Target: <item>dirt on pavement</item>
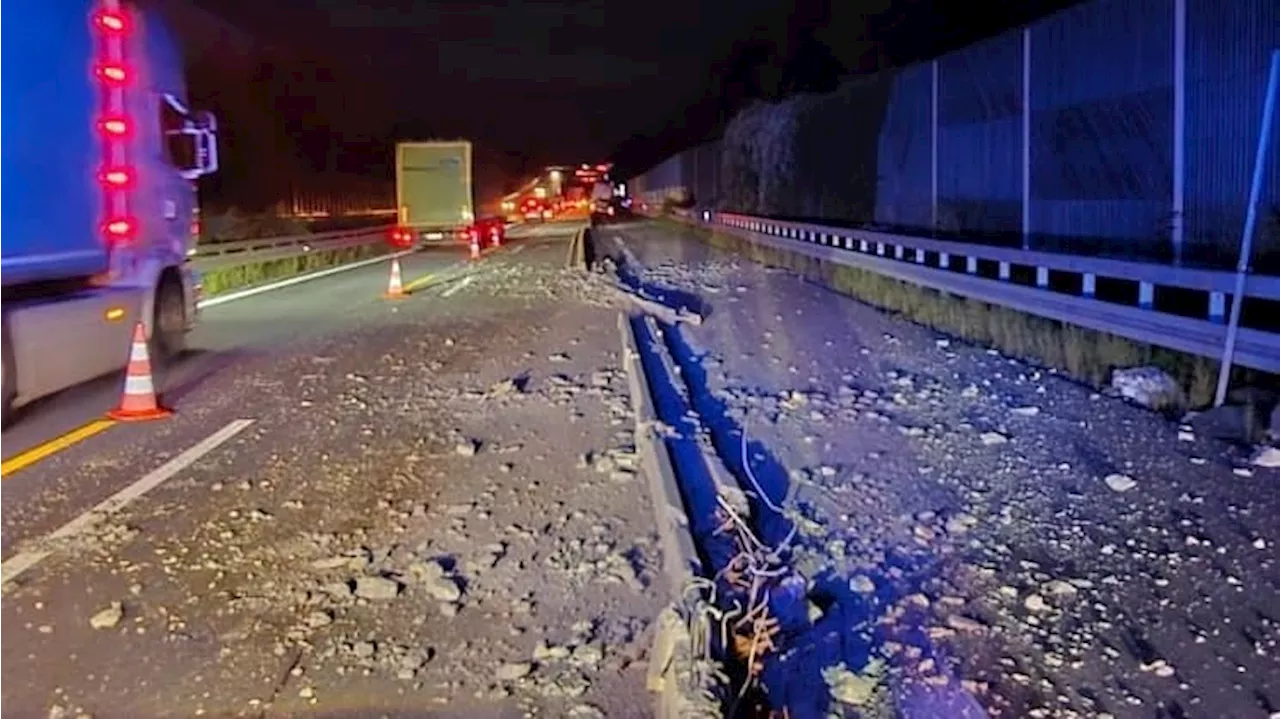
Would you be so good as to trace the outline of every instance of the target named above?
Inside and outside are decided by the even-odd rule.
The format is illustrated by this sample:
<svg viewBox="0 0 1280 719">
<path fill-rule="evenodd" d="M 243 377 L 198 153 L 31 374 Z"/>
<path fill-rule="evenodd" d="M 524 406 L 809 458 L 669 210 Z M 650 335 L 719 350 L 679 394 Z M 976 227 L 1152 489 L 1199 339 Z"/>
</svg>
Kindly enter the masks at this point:
<svg viewBox="0 0 1280 719">
<path fill-rule="evenodd" d="M 1280 717 L 1280 566 L 1276 470 L 1248 466 L 1248 452 L 1032 365 L 940 335 L 808 282 L 790 271 L 767 268 L 709 247 L 669 225 L 642 222 L 598 232 L 596 254 L 610 257 L 622 279 L 655 300 L 701 313 L 703 323 L 664 326 L 663 336 L 700 418 L 744 489 L 753 492 L 741 461 L 744 440 L 752 476 L 796 529 L 789 568 L 805 579 L 809 608 L 803 628 L 781 637 L 762 677 L 776 708 L 786 704 L 791 717 L 836 715 L 926 717 Z"/>
<path fill-rule="evenodd" d="M 422 290 L 359 332 L 294 346 L 289 351 L 244 360 L 183 400 L 189 412 L 256 418 L 251 428 L 23 576 L 4 596 L 4 710 L 13 717 L 365 716 L 622 717 L 649 715 L 643 679 L 651 624 L 668 597 L 654 576 L 661 564 L 643 477 L 638 476 L 631 413 L 613 304 L 592 300 L 579 275 L 561 269 L 566 243 L 530 242 L 521 252 L 486 259 L 463 287 L 452 281 Z M 144 471 L 160 461 L 121 447 L 82 471 Z"/>
</svg>

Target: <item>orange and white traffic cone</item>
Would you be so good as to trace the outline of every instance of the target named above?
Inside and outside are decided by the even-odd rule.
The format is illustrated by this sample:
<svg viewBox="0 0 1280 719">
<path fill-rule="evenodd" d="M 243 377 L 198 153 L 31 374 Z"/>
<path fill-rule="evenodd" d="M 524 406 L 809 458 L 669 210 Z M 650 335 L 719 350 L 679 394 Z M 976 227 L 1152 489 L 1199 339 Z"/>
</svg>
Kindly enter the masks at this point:
<svg viewBox="0 0 1280 719">
<path fill-rule="evenodd" d="M 472 260 L 476 260 L 480 258 L 481 251 L 478 234 L 477 232 L 472 232 L 470 238 L 470 257 Z"/>
<path fill-rule="evenodd" d="M 490 230 L 491 240 L 491 248 L 497 248 L 501 246 L 501 231 L 495 227 Z"/>
<path fill-rule="evenodd" d="M 388 288 L 383 297 L 387 299 L 401 299 L 407 296 L 403 288 L 401 267 L 398 258 L 392 258 Z"/>
<path fill-rule="evenodd" d="M 138 421 L 158 419 L 171 416 L 172 412 L 159 406 L 154 387 L 144 324 L 140 321 L 135 324 L 121 402 L 118 407 L 107 412 L 109 418 L 121 421 Z"/>
</svg>

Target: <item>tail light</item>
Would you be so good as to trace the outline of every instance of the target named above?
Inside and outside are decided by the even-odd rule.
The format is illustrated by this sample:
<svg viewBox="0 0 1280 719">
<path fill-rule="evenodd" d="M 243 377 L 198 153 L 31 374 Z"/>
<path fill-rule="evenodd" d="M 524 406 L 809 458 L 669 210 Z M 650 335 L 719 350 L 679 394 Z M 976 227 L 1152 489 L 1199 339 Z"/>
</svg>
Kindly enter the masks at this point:
<svg viewBox="0 0 1280 719">
<path fill-rule="evenodd" d="M 133 186 L 134 178 L 133 172 L 128 168 L 109 168 L 101 171 L 99 175 L 99 181 L 106 189 L 126 189 Z"/>
<path fill-rule="evenodd" d="M 123 240 L 131 238 L 136 234 L 137 227 L 135 221 L 130 218 L 115 218 L 104 223 L 103 228 L 103 233 L 108 237 L 117 240 Z"/>
<path fill-rule="evenodd" d="M 411 245 L 413 241 L 413 232 L 405 228 L 393 228 L 390 233 L 390 239 L 393 245 L 403 247 L 407 247 Z"/>
<path fill-rule="evenodd" d="M 108 137 L 121 138 L 128 136 L 130 129 L 128 122 L 124 118 L 114 117 L 101 119 L 98 123 L 99 132 L 103 135 Z"/>
<path fill-rule="evenodd" d="M 123 85 L 129 80 L 129 73 L 123 65 L 115 63 L 105 63 L 98 66 L 96 70 L 96 74 L 103 83 L 116 86 Z"/>
<path fill-rule="evenodd" d="M 123 13 L 116 11 L 103 10 L 95 14 L 94 19 L 94 24 L 103 34 L 124 34 L 128 28 L 128 19 Z"/>
</svg>

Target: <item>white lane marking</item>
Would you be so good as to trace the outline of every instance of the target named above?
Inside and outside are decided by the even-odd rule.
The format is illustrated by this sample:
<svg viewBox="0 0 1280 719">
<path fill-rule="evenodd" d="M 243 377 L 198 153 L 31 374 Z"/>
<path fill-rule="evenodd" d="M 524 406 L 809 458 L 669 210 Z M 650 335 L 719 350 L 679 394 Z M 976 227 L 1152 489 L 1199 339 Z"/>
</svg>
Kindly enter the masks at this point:
<svg viewBox="0 0 1280 719">
<path fill-rule="evenodd" d="M 111 514 L 118 511 L 165 481 L 174 476 L 254 423 L 255 419 L 237 419 L 92 508 L 76 517 L 40 541 L 39 545 L 71 538 L 90 529 Z M 44 550 L 39 549 L 21 552 L 0 564 L 0 582 L 7 586 L 10 581 L 48 557 L 56 548 Z"/>
<path fill-rule="evenodd" d="M 443 292 L 441 297 L 449 297 L 458 291 L 470 284 L 474 278 L 473 276 L 467 276 Z"/>
<path fill-rule="evenodd" d="M 202 309 L 241 299 L 259 294 L 346 271 L 411 254 L 412 250 L 398 252 L 367 259 L 281 280 L 274 282 L 216 296 L 198 302 L 197 307 Z"/>
</svg>

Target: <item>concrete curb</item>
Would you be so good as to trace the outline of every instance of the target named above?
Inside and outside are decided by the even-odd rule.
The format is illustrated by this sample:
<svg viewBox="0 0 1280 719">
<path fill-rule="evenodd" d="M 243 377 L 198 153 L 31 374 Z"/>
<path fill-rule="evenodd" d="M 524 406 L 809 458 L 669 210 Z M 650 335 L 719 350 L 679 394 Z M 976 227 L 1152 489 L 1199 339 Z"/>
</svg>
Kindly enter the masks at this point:
<svg viewBox="0 0 1280 719">
<path fill-rule="evenodd" d="M 647 686 L 655 695 L 655 716 L 659 719 L 710 719 L 724 716 L 719 699 L 728 683 L 720 667 L 707 667 L 705 659 L 693 656 L 690 622 L 680 611 L 688 606 L 687 590 L 694 579 L 702 575 L 703 567 L 695 546 L 672 460 L 658 422 L 648 379 L 639 351 L 638 339 L 627 313 L 618 313 L 618 324 L 621 337 L 624 365 L 628 375 L 633 409 L 636 419 L 636 443 L 650 491 L 663 558 L 663 573 L 669 585 L 672 603 L 661 612 L 655 623 L 654 643 L 649 658 Z"/>
</svg>

